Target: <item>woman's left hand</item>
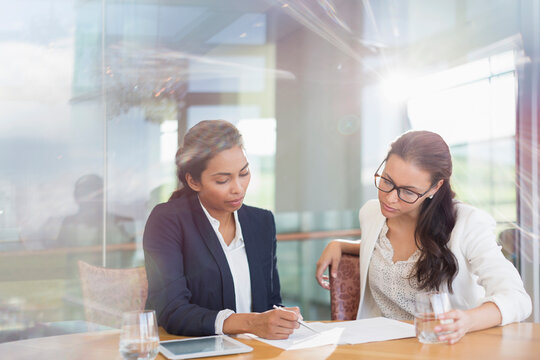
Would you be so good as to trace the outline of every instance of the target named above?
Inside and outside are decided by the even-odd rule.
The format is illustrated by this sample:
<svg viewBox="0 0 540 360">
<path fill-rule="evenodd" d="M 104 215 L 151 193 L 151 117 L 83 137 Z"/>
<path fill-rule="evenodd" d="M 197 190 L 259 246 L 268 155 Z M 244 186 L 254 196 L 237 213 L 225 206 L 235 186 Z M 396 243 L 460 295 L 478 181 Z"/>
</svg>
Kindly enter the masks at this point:
<svg viewBox="0 0 540 360">
<path fill-rule="evenodd" d="M 457 342 L 468 332 L 469 332 L 472 326 L 472 317 L 467 311 L 459 310 L 452 310 L 439 316 L 439 319 L 442 320 L 440 325 L 438 325 L 433 329 L 437 333 L 442 333 L 446 335 L 439 335 L 439 340 L 447 342 L 449 344 L 453 344 Z M 454 321 L 452 323 L 444 324 L 445 320 L 449 320 L 449 319 Z"/>
</svg>

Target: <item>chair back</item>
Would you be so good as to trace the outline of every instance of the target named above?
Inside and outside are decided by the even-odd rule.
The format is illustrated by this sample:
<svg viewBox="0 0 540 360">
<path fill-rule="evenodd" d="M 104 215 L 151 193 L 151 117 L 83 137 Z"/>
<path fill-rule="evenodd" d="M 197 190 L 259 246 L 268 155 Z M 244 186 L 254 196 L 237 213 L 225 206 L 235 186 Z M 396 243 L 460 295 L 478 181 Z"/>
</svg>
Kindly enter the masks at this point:
<svg viewBox="0 0 540 360">
<path fill-rule="evenodd" d="M 331 314 L 331 320 L 352 320 L 356 319 L 360 297 L 360 282 L 359 257 L 355 255 L 343 254 L 340 261 L 336 278 L 330 277 Z"/>
<path fill-rule="evenodd" d="M 78 261 L 78 265 L 81 283 L 86 320 L 92 323 L 118 328 L 121 327 L 122 313 L 128 311 L 136 311 L 144 309 L 148 291 L 148 286 L 146 272 L 144 267 L 121 269 L 113 269 L 94 266 L 82 261 Z"/>
</svg>

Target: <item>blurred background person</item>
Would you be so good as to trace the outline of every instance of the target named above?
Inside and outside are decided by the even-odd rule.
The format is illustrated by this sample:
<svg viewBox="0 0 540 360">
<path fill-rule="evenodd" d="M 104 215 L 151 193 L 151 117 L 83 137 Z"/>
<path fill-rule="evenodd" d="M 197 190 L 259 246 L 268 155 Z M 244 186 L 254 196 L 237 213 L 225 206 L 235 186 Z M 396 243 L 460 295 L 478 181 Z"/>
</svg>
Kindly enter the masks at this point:
<svg viewBox="0 0 540 360">
<path fill-rule="evenodd" d="M 77 212 L 64 218 L 57 240 L 57 247 L 79 247 L 98 246 L 102 244 L 103 228 L 103 181 L 100 176 L 93 174 L 89 174 L 83 176 L 77 180 L 75 184 L 74 195 L 75 200 L 79 208 Z M 112 213 L 107 213 L 107 232 L 108 244 L 115 244 L 133 242 L 135 239 L 135 225 L 132 218 Z"/>
</svg>

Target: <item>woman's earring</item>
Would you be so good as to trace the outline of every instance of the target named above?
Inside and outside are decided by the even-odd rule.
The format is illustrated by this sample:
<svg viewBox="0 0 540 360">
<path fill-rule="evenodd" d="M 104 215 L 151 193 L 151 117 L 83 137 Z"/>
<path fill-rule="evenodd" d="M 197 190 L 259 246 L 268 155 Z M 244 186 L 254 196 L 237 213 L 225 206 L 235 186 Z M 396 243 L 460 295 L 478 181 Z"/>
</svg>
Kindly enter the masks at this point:
<svg viewBox="0 0 540 360">
<path fill-rule="evenodd" d="M 433 196 L 433 194 L 429 196 L 429 199 L 433 199 L 434 194 Z"/>
</svg>

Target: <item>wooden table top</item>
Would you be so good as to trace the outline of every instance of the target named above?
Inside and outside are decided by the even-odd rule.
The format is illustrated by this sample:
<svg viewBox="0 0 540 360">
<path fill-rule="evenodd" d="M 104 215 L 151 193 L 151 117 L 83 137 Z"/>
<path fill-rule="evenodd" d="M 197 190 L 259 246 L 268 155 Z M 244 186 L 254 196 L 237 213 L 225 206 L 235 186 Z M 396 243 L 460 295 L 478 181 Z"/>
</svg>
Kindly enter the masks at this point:
<svg viewBox="0 0 540 360">
<path fill-rule="evenodd" d="M 453 345 L 442 344 L 426 345 L 420 343 L 414 338 L 351 345 L 329 346 L 307 349 L 286 351 L 244 336 L 235 337 L 240 341 L 254 348 L 252 352 L 243 354 L 215 357 L 205 359 L 234 360 L 275 359 L 283 360 L 356 359 L 364 358 L 373 359 L 530 359 L 540 359 L 540 323 L 518 323 L 467 334 L 461 341 Z M 119 329 L 99 332 L 74 334 L 25 340 L 0 344 L 0 356 L 1 360 L 26 359 L 54 360 L 61 359 L 86 359 L 90 360 L 113 359 L 121 359 L 118 349 L 119 337 Z M 160 340 L 168 340 L 180 338 L 160 331 Z M 159 354 L 157 359 L 164 360 L 163 355 Z"/>
</svg>

